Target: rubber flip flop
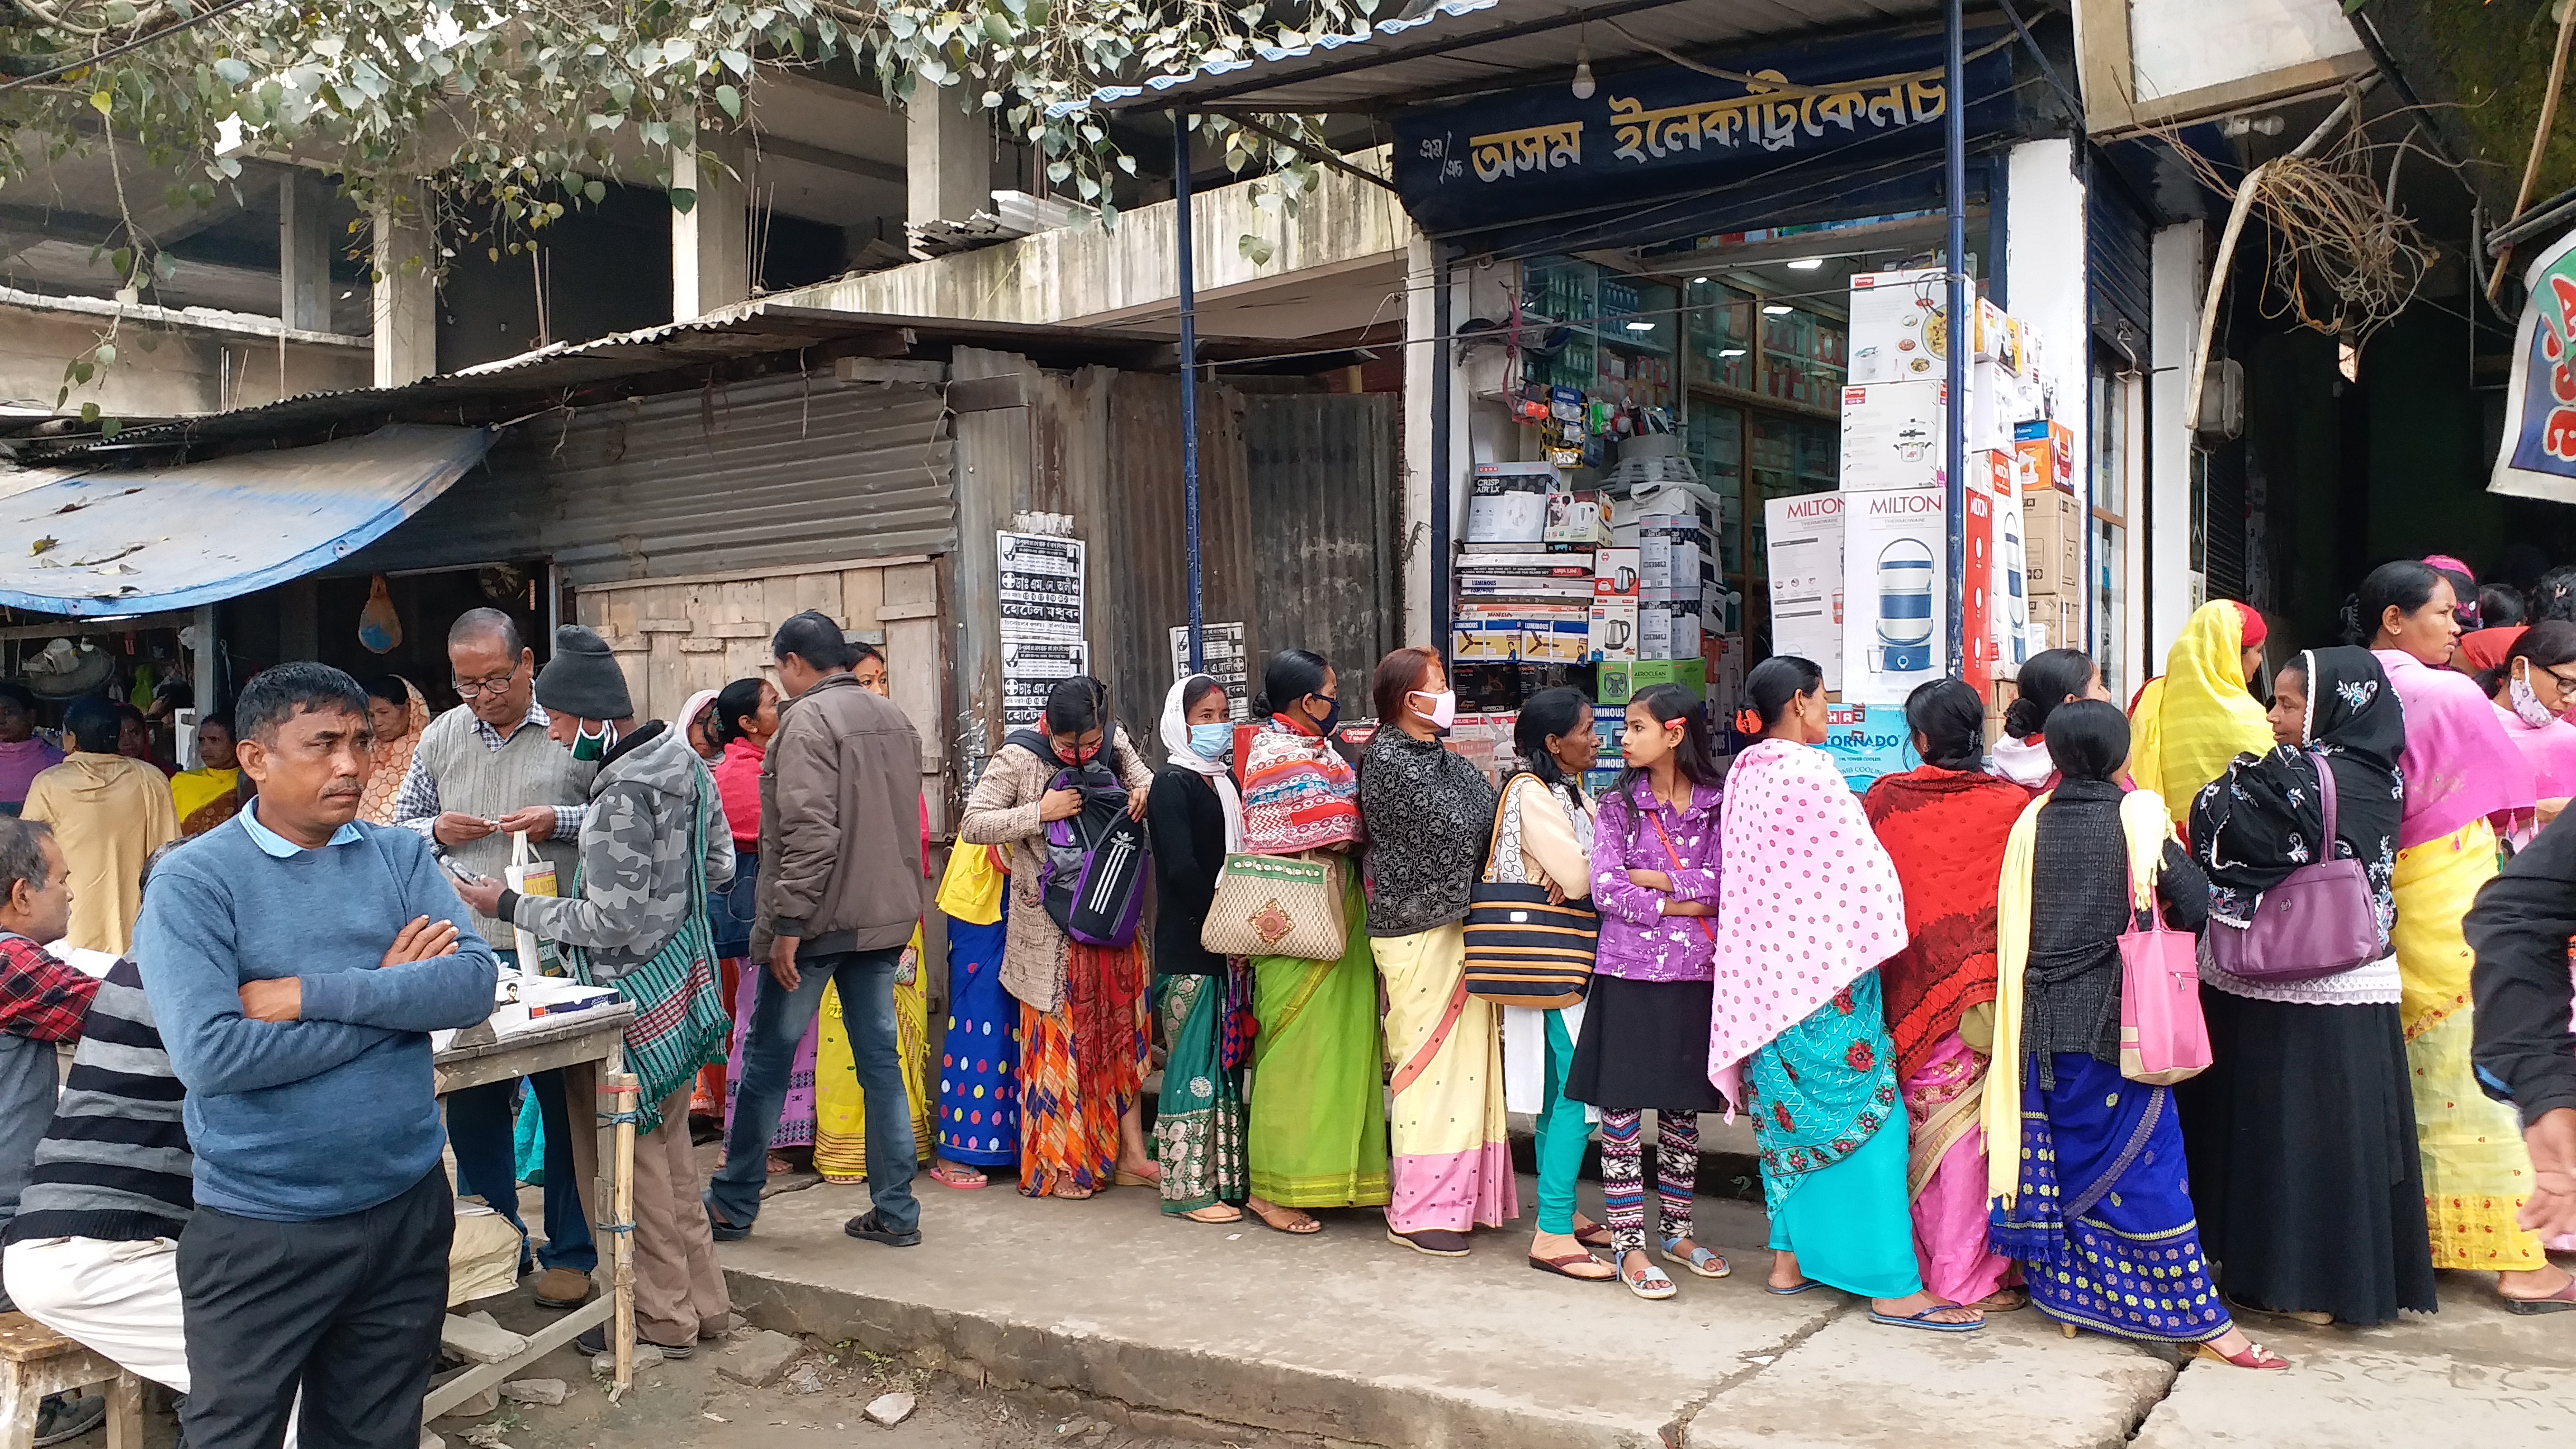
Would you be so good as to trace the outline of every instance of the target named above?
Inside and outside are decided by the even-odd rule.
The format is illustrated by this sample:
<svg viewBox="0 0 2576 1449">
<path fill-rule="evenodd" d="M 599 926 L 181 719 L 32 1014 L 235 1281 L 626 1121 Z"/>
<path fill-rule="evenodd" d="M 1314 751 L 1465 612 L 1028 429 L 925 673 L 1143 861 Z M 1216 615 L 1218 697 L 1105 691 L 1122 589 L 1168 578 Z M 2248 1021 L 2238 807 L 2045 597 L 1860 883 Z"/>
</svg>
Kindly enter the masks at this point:
<svg viewBox="0 0 2576 1449">
<path fill-rule="evenodd" d="M 1249 1218 L 1271 1231 L 1294 1237 L 1309 1237 L 1319 1234 L 1324 1224 L 1309 1213 L 1300 1219 L 1302 1226 L 1282 1226 L 1272 1221 L 1268 1216 L 1247 1207 L 1245 1211 Z"/>
<path fill-rule="evenodd" d="M 970 1180 L 964 1180 L 955 1175 L 951 1170 L 943 1166 L 935 1166 L 925 1174 L 934 1181 L 954 1190 L 965 1191 L 977 1190 L 987 1186 L 989 1179 L 979 1172 Z"/>
<path fill-rule="evenodd" d="M 2571 1278 L 2570 1282 L 2555 1293 L 2542 1298 L 2530 1299 L 2508 1297 L 2499 1292 L 2498 1296 L 2504 1303 L 2509 1312 L 2517 1315 L 2532 1316 L 2576 1310 L 2576 1278 Z"/>
<path fill-rule="evenodd" d="M 1820 1280 L 1803 1279 L 1798 1283 L 1788 1287 L 1775 1286 L 1765 1282 L 1764 1291 L 1775 1296 L 1795 1296 L 1825 1286 Z"/>
<path fill-rule="evenodd" d="M 1930 1315 L 1960 1307 L 1952 1304 L 1936 1304 L 1915 1315 L 1901 1316 L 1873 1312 L 1868 1315 L 1871 1322 L 1887 1326 L 1950 1334 L 1979 1331 L 1985 1326 L 1982 1319 L 1966 1322 L 1937 1322 Z"/>
<path fill-rule="evenodd" d="M 1527 1258 L 1528 1265 L 1535 1270 L 1579 1282 L 1592 1283 L 1605 1283 L 1619 1281 L 1617 1273 L 1600 1277 L 1574 1274 L 1567 1270 L 1574 1264 L 1585 1263 L 1608 1266 L 1588 1253 L 1579 1253 L 1556 1258 L 1542 1258 L 1532 1255 Z"/>
</svg>

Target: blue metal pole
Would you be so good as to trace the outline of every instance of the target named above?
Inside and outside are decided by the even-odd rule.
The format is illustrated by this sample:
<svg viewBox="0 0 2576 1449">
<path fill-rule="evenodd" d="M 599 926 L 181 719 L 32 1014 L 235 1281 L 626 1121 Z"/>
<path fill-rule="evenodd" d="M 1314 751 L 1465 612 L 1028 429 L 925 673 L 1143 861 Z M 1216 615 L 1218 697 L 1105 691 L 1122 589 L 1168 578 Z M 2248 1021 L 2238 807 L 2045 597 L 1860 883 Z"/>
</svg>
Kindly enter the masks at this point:
<svg viewBox="0 0 2576 1449">
<path fill-rule="evenodd" d="M 1192 207 L 1188 113 L 1173 112 L 1175 226 L 1183 473 L 1188 594 L 1188 666 L 1193 674 L 1205 670 L 1202 594 L 1201 518 L 1194 303 L 1194 265 L 1191 219 Z"/>
<path fill-rule="evenodd" d="M 1965 485 L 1966 479 L 1965 436 L 1969 375 L 1976 328 L 1964 258 L 1966 198 L 1962 0 L 1947 0 L 1945 7 L 1945 195 L 1947 207 L 1948 404 L 1946 414 L 1947 632 L 1948 674 L 1955 679 L 1965 674 Z"/>
</svg>

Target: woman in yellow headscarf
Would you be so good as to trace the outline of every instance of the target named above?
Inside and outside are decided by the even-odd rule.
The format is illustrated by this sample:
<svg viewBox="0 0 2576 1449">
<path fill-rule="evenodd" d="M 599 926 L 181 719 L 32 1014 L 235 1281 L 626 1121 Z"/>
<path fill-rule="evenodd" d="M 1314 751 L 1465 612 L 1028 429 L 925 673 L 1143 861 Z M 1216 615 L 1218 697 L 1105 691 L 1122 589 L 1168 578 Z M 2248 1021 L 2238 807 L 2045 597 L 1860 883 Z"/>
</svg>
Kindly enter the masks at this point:
<svg viewBox="0 0 2576 1449">
<path fill-rule="evenodd" d="M 2250 694 L 2249 680 L 2261 661 L 2265 628 L 2260 614 L 2245 604 L 2220 599 L 2204 605 L 2191 616 L 2169 652 L 2165 674 L 2144 686 L 2131 710 L 2134 741 L 2130 764 L 2134 785 L 2162 796 L 2173 823 L 2185 821 L 2199 792 L 2224 774 L 2238 753 L 2265 754 L 2274 745 L 2265 705 Z"/>
</svg>

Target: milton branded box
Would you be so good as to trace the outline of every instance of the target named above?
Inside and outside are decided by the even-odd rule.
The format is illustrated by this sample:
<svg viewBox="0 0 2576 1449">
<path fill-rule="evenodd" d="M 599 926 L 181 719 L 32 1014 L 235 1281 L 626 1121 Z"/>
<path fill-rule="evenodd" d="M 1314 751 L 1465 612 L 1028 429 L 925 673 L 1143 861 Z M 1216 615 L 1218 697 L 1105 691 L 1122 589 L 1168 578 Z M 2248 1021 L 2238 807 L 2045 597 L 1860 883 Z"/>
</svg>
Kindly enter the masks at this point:
<svg viewBox="0 0 2576 1449">
<path fill-rule="evenodd" d="M 1765 500 L 1765 518 L 1773 652 L 1805 657 L 1823 669 L 1827 690 L 1838 693 L 1843 687 L 1843 640 L 1845 532 L 1843 518 L 1845 494 L 1823 493 Z"/>
<path fill-rule="evenodd" d="M 1945 488 L 1925 488 L 1844 495 L 1845 579 L 1842 698 L 1845 703 L 1902 704 L 1913 687 L 1946 674 L 1948 525 Z M 1964 524 L 1971 563 L 1963 624 L 1972 676 L 1982 659 L 1992 672 L 1984 606 L 1990 582 L 1993 498 L 1973 483 L 1965 491 L 1969 505 Z"/>
<path fill-rule="evenodd" d="M 2015 676 L 2032 651 L 2029 646 L 2030 600 L 2024 570 L 2024 529 L 2018 461 L 2014 453 L 1991 452 L 1972 455 L 1971 477 L 1985 483 L 1994 500 L 1993 564 L 1988 602 L 1989 627 L 1993 643 L 1993 667 L 1999 675 Z"/>
</svg>

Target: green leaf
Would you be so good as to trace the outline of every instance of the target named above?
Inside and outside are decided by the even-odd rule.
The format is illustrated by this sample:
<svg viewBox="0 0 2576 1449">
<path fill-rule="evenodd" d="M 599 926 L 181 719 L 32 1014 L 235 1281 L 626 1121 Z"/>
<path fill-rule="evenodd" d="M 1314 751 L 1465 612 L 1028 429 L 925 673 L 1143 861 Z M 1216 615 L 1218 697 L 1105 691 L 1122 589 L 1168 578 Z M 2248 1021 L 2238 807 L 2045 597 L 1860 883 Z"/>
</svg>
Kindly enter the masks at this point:
<svg viewBox="0 0 2576 1449">
<path fill-rule="evenodd" d="M 112 343 L 101 343 L 96 348 L 94 354 L 97 365 L 103 368 L 114 364 L 118 352 Z"/>
<path fill-rule="evenodd" d="M 684 216 L 693 210 L 698 194 L 691 188 L 675 188 L 669 190 L 668 195 L 673 209 Z"/>
<path fill-rule="evenodd" d="M 99 407 L 95 402 L 86 402 L 81 406 L 80 417 L 83 422 L 96 422 L 102 413 Z M 83 376 L 83 381 L 87 382 L 87 377 Z"/>
<path fill-rule="evenodd" d="M 593 179 L 585 182 L 582 188 L 583 194 L 587 200 L 593 204 L 603 203 L 606 195 L 606 186 L 602 181 Z"/>
<path fill-rule="evenodd" d="M 717 86 L 715 93 L 716 101 L 729 117 L 738 120 L 741 114 L 742 104 L 741 92 L 731 83 Z"/>
<path fill-rule="evenodd" d="M 175 275 L 177 268 L 175 259 L 167 251 L 154 254 L 153 269 L 159 280 L 168 281 Z"/>
<path fill-rule="evenodd" d="M 110 265 L 117 275 L 121 277 L 129 276 L 132 272 L 133 252 L 130 247 L 122 247 L 113 251 L 109 256 Z"/>
<path fill-rule="evenodd" d="M 110 91 L 103 89 L 93 93 L 89 98 L 89 104 L 102 115 L 111 115 L 112 96 Z"/>
<path fill-rule="evenodd" d="M 1266 265 L 1273 255 L 1273 246 L 1269 241 L 1257 235 L 1248 233 L 1238 236 L 1238 253 L 1252 262 L 1255 267 Z"/>
<path fill-rule="evenodd" d="M 100 421 L 101 437 L 105 440 L 113 440 L 120 435 L 122 426 L 120 421 L 114 418 L 105 418 Z"/>
<path fill-rule="evenodd" d="M 101 18 L 108 26 L 120 28 L 130 26 L 136 21 L 138 14 L 136 7 L 128 0 L 109 0 L 101 8 Z"/>
<path fill-rule="evenodd" d="M 238 86 L 247 81 L 250 74 L 250 67 L 237 58 L 228 56 L 217 59 L 213 66 L 215 73 L 228 86 Z"/>
</svg>

